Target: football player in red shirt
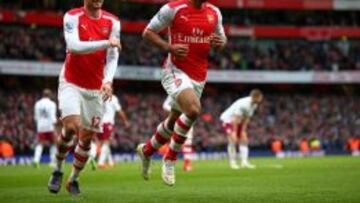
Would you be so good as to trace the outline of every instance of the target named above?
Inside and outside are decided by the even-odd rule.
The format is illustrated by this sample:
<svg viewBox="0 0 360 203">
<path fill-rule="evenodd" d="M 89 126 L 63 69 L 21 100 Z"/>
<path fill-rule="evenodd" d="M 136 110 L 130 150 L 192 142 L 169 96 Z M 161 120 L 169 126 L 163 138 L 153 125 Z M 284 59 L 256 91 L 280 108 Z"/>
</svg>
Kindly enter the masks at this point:
<svg viewBox="0 0 360 203">
<path fill-rule="evenodd" d="M 59 106 L 64 127 L 63 132 L 58 141 L 58 151 L 56 156 L 57 160 L 56 167 L 49 181 L 48 186 L 49 191 L 53 193 L 58 193 L 61 187 L 63 174 L 62 169 L 63 162 L 69 149 L 72 145 L 73 135 L 79 135 L 79 140 L 75 148 L 73 166 L 72 171 L 67 183 L 66 188 L 70 194 L 76 195 L 80 193 L 78 177 L 88 160 L 91 140 L 93 136 L 96 132 L 101 132 L 101 119 L 103 112 L 103 101 L 111 97 L 112 93 L 112 82 L 117 67 L 120 45 L 120 22 L 117 17 L 101 9 L 103 4 L 103 0 L 84 0 L 84 6 L 80 8 L 76 8 L 67 12 L 64 17 L 64 34 L 67 47 L 67 53 L 65 62 L 59 78 L 59 87 L 58 92 Z"/>
<path fill-rule="evenodd" d="M 170 141 L 169 148 L 163 159 L 162 178 L 166 184 L 171 186 L 175 184 L 175 163 L 177 155 L 186 139 L 187 133 L 191 128 L 200 114 L 201 110 L 200 98 L 205 85 L 207 76 L 208 56 L 211 48 L 222 49 L 226 43 L 226 38 L 222 22 L 222 16 L 219 9 L 205 0 L 177 0 L 164 5 L 156 15 L 152 19 L 143 33 L 144 38 L 163 50 L 169 53 L 164 65 L 162 75 L 162 84 L 168 95 L 174 100 L 171 112 L 166 120 L 159 125 L 153 137 L 144 144 L 140 144 L 137 149 L 137 152 L 142 161 L 142 174 L 145 180 L 149 179 L 150 163 L 152 154 L 158 150 L 162 145 Z M 164 40 L 159 33 L 166 28 L 169 30 L 169 42 Z"/>
</svg>

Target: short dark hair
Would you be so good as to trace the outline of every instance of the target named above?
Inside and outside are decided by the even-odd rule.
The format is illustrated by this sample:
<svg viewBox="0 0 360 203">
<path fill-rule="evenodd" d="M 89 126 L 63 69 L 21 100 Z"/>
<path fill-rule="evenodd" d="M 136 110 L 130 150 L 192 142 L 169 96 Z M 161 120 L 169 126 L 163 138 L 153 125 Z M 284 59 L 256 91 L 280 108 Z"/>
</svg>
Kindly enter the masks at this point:
<svg viewBox="0 0 360 203">
<path fill-rule="evenodd" d="M 49 89 L 47 88 L 43 90 L 43 97 L 51 97 L 52 95 L 52 91 Z"/>
<path fill-rule="evenodd" d="M 261 90 L 259 89 L 253 89 L 252 91 L 251 89 L 250 95 L 253 97 L 258 97 L 263 96 L 263 94 Z"/>
</svg>

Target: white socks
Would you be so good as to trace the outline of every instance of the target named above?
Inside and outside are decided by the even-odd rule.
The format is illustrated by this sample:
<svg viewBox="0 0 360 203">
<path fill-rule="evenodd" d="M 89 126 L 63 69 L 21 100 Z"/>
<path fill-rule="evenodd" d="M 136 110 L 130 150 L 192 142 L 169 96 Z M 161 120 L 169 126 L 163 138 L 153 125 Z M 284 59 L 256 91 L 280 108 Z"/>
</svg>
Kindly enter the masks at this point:
<svg viewBox="0 0 360 203">
<path fill-rule="evenodd" d="M 51 145 L 49 150 L 50 156 L 50 165 L 55 165 L 56 163 L 56 155 L 57 149 L 56 145 Z"/>
<path fill-rule="evenodd" d="M 101 146 L 101 150 L 98 164 L 100 165 L 104 165 L 107 158 L 109 157 L 109 163 L 111 158 L 111 162 L 112 160 L 112 156 L 110 159 L 110 148 L 108 144 L 104 144 Z"/>
<path fill-rule="evenodd" d="M 229 160 L 230 164 L 235 163 L 236 163 L 236 145 L 234 144 L 228 144 L 227 149 Z"/>
<path fill-rule="evenodd" d="M 34 157 L 34 159 L 33 159 L 35 163 L 40 163 L 41 156 L 43 151 L 43 145 L 41 144 L 37 144 L 35 148 Z"/>
<path fill-rule="evenodd" d="M 93 142 L 92 141 L 90 146 L 91 146 L 90 152 L 89 156 L 90 154 L 90 159 L 96 160 L 94 159 L 96 159 L 97 151 L 97 147 L 95 143 Z"/>
<path fill-rule="evenodd" d="M 248 163 L 249 150 L 248 145 L 244 144 L 240 144 L 239 147 L 240 156 L 241 160 L 241 163 Z"/>
</svg>

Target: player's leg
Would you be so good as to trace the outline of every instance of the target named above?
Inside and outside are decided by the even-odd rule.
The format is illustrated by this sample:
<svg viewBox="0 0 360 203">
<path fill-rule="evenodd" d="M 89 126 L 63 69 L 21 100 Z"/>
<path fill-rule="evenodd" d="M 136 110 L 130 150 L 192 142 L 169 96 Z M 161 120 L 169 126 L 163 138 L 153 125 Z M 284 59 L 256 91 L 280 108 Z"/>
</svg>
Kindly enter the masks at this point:
<svg viewBox="0 0 360 203">
<path fill-rule="evenodd" d="M 84 168 L 87 162 L 90 155 L 91 145 L 92 138 L 95 132 L 91 130 L 85 129 L 84 128 L 80 130 L 79 135 L 79 140 L 75 148 L 73 165 L 70 177 L 69 177 L 66 188 L 71 194 L 76 195 L 80 193 L 79 185 L 78 180 L 80 174 Z"/>
<path fill-rule="evenodd" d="M 228 143 L 227 149 L 229 161 L 230 167 L 231 168 L 237 170 L 235 169 L 239 169 L 239 167 L 236 161 L 236 155 L 237 153 L 236 146 L 238 142 L 238 140 L 236 134 L 232 133 L 233 129 L 233 126 L 230 124 L 225 124 L 225 130 L 227 135 Z"/>
<path fill-rule="evenodd" d="M 187 138 L 187 134 L 188 132 L 194 124 L 196 120 L 200 114 L 201 110 L 201 106 L 200 102 L 199 97 L 196 93 L 193 88 L 188 88 L 181 91 L 177 96 L 177 102 L 180 108 L 183 113 L 176 121 L 174 128 L 174 132 L 170 141 L 169 149 L 165 155 L 164 158 L 162 170 L 162 176 L 163 180 L 167 185 L 171 186 L 175 184 L 175 163 L 177 159 L 177 154 L 180 152 L 183 145 Z"/>
<path fill-rule="evenodd" d="M 81 109 L 81 122 L 82 126 L 79 132 L 79 140 L 75 148 L 73 165 L 71 174 L 68 180 L 66 187 L 67 191 L 72 195 L 76 195 L 80 194 L 80 188 L 78 178 L 80 174 L 83 170 L 90 156 L 91 142 L 93 138 L 96 133 L 101 132 L 101 121 L 103 109 L 103 102 L 101 94 L 93 91 L 88 91 L 82 90 L 80 95 Z"/>
<path fill-rule="evenodd" d="M 62 118 L 63 127 L 63 131 L 58 138 L 56 156 L 56 164 L 55 169 L 49 181 L 48 187 L 50 192 L 54 193 L 58 193 L 61 187 L 63 174 L 62 169 L 63 171 L 63 164 L 69 151 L 70 151 L 73 145 L 73 138 L 79 131 L 81 123 L 80 118 L 80 116 L 76 115 L 66 116 L 63 120 Z"/>
<path fill-rule="evenodd" d="M 39 133 L 38 136 L 38 142 L 35 147 L 34 152 L 33 163 L 34 167 L 39 168 L 40 164 L 40 162 L 43 150 L 44 143 L 43 139 L 42 141 L 44 135 L 42 134 L 44 133 Z"/>
<path fill-rule="evenodd" d="M 109 150 L 107 142 L 104 140 L 102 140 L 101 143 L 100 154 L 99 158 L 98 163 L 99 168 L 106 168 L 106 163 L 105 163 L 109 152 L 108 152 Z"/>
<path fill-rule="evenodd" d="M 101 144 L 99 160 L 98 159 L 98 164 L 99 168 L 106 168 L 106 161 L 108 157 L 110 152 L 110 148 L 109 146 L 110 142 L 109 140 L 111 136 L 113 127 L 112 126 L 111 124 L 103 124 L 103 132 L 101 133 L 99 133 L 98 139 L 99 139 Z"/>
<path fill-rule="evenodd" d="M 67 154 L 71 148 L 73 144 L 73 138 L 79 131 L 81 124 L 80 111 L 81 113 L 80 102 L 80 93 L 78 89 L 74 86 L 62 80 L 59 85 L 58 96 L 59 103 L 59 107 L 61 111 L 62 123 L 63 128 L 61 133 L 57 140 L 56 165 L 55 169 L 52 174 L 49 181 L 48 186 L 49 191 L 53 193 L 58 193 L 61 187 L 63 174 L 62 170 L 63 164 Z"/>
<path fill-rule="evenodd" d="M 142 175 L 145 180 L 148 180 L 149 178 L 150 171 L 151 157 L 158 149 L 169 141 L 173 132 L 176 120 L 180 117 L 181 113 L 178 111 L 174 109 L 172 109 L 168 116 L 163 122 L 159 124 L 156 130 L 154 135 L 144 144 L 140 144 L 137 148 L 137 153 L 142 161 Z"/>
<path fill-rule="evenodd" d="M 191 162 L 193 154 L 192 139 L 193 141 L 193 129 L 192 127 L 188 133 L 187 138 L 187 139 L 184 144 L 183 148 L 182 146 L 182 151 L 184 160 L 183 169 L 185 171 L 190 171 L 192 170 L 192 166 Z"/>
<path fill-rule="evenodd" d="M 91 167 L 92 170 L 96 170 L 97 168 L 96 158 L 97 154 L 97 148 L 96 141 L 92 139 L 90 148 L 91 148 L 89 154 L 89 158 L 88 162 L 90 163 Z"/>
<path fill-rule="evenodd" d="M 108 144 L 108 154 L 107 158 L 109 167 L 114 167 L 115 164 L 113 158 L 110 145 L 110 141 Z"/>
<path fill-rule="evenodd" d="M 63 124 L 63 131 L 61 135 L 59 136 L 57 144 L 56 163 L 56 170 L 58 171 L 62 171 L 64 161 L 68 153 L 71 149 L 73 146 L 73 140 L 74 136 L 78 134 L 80 130 L 81 124 L 81 120 L 79 115 L 74 115 L 66 117 L 62 120 Z"/>
<path fill-rule="evenodd" d="M 50 161 L 49 166 L 53 168 L 57 167 L 56 166 L 56 150 L 57 152 L 56 145 L 56 140 L 54 132 L 50 132 L 49 135 L 49 151 Z"/>
<path fill-rule="evenodd" d="M 249 168 L 252 169 L 256 168 L 256 166 L 249 163 L 248 159 L 249 155 L 248 138 L 246 135 L 241 135 L 239 146 L 239 149 L 241 161 L 241 167 L 245 168 Z"/>
</svg>

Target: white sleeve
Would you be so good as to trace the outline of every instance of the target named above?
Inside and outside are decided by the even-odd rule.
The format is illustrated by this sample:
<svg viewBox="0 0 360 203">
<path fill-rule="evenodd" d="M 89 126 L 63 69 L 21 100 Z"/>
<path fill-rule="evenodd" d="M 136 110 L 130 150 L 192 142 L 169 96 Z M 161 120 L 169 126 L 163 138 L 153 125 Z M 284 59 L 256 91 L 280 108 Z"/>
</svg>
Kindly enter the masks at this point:
<svg viewBox="0 0 360 203">
<path fill-rule="evenodd" d="M 38 102 L 37 102 L 34 107 L 34 120 L 37 121 L 38 121 L 40 115 L 39 114 L 38 106 Z"/>
<path fill-rule="evenodd" d="M 108 48 L 110 46 L 108 42 L 108 40 L 92 41 L 80 41 L 78 29 L 79 19 L 77 15 L 73 15 L 65 14 L 63 22 L 64 24 L 64 37 L 66 42 L 67 50 L 68 51 L 73 53 L 82 54 L 90 53 L 96 51 Z"/>
<path fill-rule="evenodd" d="M 107 51 L 106 60 L 106 64 L 104 70 L 104 76 L 103 83 L 112 82 L 118 66 L 119 51 L 118 48 L 108 48 Z M 121 28 L 120 21 L 115 21 L 114 25 L 113 26 L 111 34 L 111 38 L 116 38 L 120 40 L 120 36 Z"/>
<path fill-rule="evenodd" d="M 219 9 L 218 8 L 214 9 L 216 10 L 218 18 L 217 24 L 215 29 L 215 33 L 220 36 L 224 38 L 225 40 L 226 38 L 226 36 L 223 25 L 223 18 L 221 13 Z"/>
<path fill-rule="evenodd" d="M 114 107 L 116 111 L 117 112 L 122 110 L 122 108 L 117 97 L 115 96 L 113 96 L 112 100 Z"/>
<path fill-rule="evenodd" d="M 55 103 L 56 102 L 53 102 L 51 115 L 51 119 L 53 123 L 54 124 L 55 124 L 57 120 L 56 115 L 57 111 L 57 107 Z"/>
<path fill-rule="evenodd" d="M 171 8 L 167 5 L 164 5 L 158 12 L 151 20 L 146 29 L 149 29 L 156 32 L 160 32 L 161 31 L 165 28 L 170 26 L 174 17 L 175 13 L 175 10 Z"/>
</svg>

